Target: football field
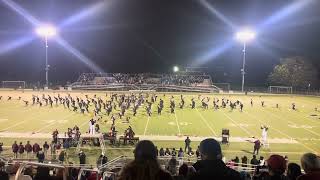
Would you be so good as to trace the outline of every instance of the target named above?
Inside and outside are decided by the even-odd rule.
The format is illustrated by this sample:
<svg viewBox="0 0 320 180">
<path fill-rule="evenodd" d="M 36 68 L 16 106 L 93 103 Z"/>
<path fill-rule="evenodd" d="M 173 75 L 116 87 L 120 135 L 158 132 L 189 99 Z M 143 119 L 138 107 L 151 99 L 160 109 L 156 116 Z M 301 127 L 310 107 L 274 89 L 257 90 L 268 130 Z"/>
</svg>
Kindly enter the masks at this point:
<svg viewBox="0 0 320 180">
<path fill-rule="evenodd" d="M 261 138 L 261 126 L 265 125 L 269 127 L 268 136 L 270 147 L 261 151 L 290 153 L 293 152 L 298 155 L 300 155 L 305 152 L 313 152 L 320 153 L 320 98 L 312 96 L 280 95 L 256 94 L 241 95 L 237 94 L 211 94 L 183 93 L 186 106 L 182 109 L 179 108 L 180 98 L 181 93 L 155 93 L 158 97 L 157 101 L 152 106 L 152 116 L 148 116 L 145 109 L 145 104 L 140 107 L 136 116 L 133 116 L 132 107 L 129 108 L 122 119 L 116 118 L 116 128 L 121 136 L 125 130 L 130 124 L 138 137 L 139 136 L 143 139 L 150 139 L 156 141 L 168 142 L 170 148 L 170 142 L 175 142 L 179 140 L 183 140 L 186 136 L 191 136 L 192 141 L 199 141 L 205 137 L 214 137 L 221 140 L 221 130 L 225 128 L 230 130 L 231 139 L 231 143 L 230 147 L 223 147 L 227 151 L 235 151 L 252 152 L 252 144 L 248 142 L 252 136 Z M 87 132 L 89 121 L 92 117 L 92 113 L 93 107 L 90 107 L 91 112 L 83 114 L 79 112 L 74 112 L 60 104 L 56 106 L 54 102 L 53 107 L 47 106 L 32 105 L 32 95 L 37 95 L 41 98 L 42 94 L 53 96 L 67 96 L 69 92 L 57 92 L 49 91 L 45 92 L 33 91 L 9 91 L 2 90 L 0 93 L 1 98 L 0 103 L 0 142 L 5 138 L 42 138 L 51 137 L 52 130 L 57 129 L 61 134 L 67 131 L 67 127 L 71 128 L 77 125 L 83 133 Z M 235 103 L 238 100 L 244 104 L 242 113 L 238 107 L 232 111 L 229 106 L 215 110 L 213 109 L 213 98 L 220 99 L 218 104 L 221 105 L 221 98 L 228 99 Z M 69 94 L 73 97 L 77 97 L 85 99 L 85 94 L 92 98 L 95 94 L 103 100 L 110 99 L 111 92 L 94 92 L 76 91 Z M 98 121 L 102 132 L 108 132 L 111 125 L 111 119 L 106 114 L 103 109 L 101 115 L 102 119 Z M 164 100 L 164 109 L 161 115 L 157 115 L 157 106 L 160 98 Z M 176 104 L 175 113 L 170 113 L 169 102 L 173 95 Z M 201 99 L 210 97 L 209 108 L 205 109 L 201 107 Z M 191 109 L 190 104 L 193 97 L 196 102 L 196 109 Z M 111 114 L 116 114 L 121 111 L 119 107 L 117 110 L 113 110 Z M 295 103 L 297 110 L 292 110 L 292 103 Z M 261 107 L 261 101 L 265 101 L 265 107 Z M 130 117 L 129 123 L 125 122 L 126 117 Z M 29 101 L 29 105 L 26 105 L 22 100 Z M 12 100 L 7 100 L 8 96 L 12 96 Z M 253 102 L 253 106 L 250 105 L 251 98 Z M 132 94 L 127 91 L 127 95 Z"/>
</svg>

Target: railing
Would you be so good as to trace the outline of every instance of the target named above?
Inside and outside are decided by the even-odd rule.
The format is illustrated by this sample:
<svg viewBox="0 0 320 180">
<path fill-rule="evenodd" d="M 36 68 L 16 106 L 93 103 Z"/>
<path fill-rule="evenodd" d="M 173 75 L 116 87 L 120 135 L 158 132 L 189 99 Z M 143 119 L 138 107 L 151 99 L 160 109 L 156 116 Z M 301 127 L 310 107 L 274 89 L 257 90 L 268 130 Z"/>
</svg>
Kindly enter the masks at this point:
<svg viewBox="0 0 320 180">
<path fill-rule="evenodd" d="M 94 167 L 88 164 L 72 164 L 46 163 L 42 163 L 26 161 L 19 161 L 15 160 L 6 162 L 6 166 L 11 165 L 20 164 L 19 168 L 15 175 L 15 180 L 18 180 L 25 168 L 30 166 L 34 166 L 39 167 L 39 166 L 57 169 L 63 169 L 63 179 L 67 179 L 67 172 L 68 168 L 74 168 L 79 169 L 78 175 L 78 179 L 80 179 L 84 172 L 96 173 L 96 177 L 103 176 L 103 180 L 107 176 L 115 176 L 115 172 L 112 170 L 118 170 L 122 168 L 130 161 L 134 159 L 134 157 L 120 156 L 113 159 L 99 167 Z M 230 162 L 226 162 L 227 166 L 237 171 L 243 171 L 249 173 L 254 173 L 258 167 L 257 165 L 238 163 Z M 177 163 L 176 169 L 177 173 L 182 162 L 190 166 L 198 160 L 193 156 L 191 157 L 176 158 L 178 162 L 181 161 L 181 163 Z M 168 163 L 168 161 L 173 157 L 169 156 L 162 156 L 157 158 L 161 166 L 165 168 Z M 7 159 L 2 159 L 5 160 Z"/>
<path fill-rule="evenodd" d="M 103 171 L 103 170 L 107 170 L 120 169 L 129 161 L 134 160 L 134 157 L 120 156 L 116 158 L 101 166 L 100 167 L 99 169 Z M 242 163 L 226 162 L 226 165 L 231 168 L 238 171 L 253 172 L 255 171 L 258 166 L 259 165 L 246 164 Z M 184 157 L 180 158 L 176 157 L 177 161 L 183 161 L 181 162 L 186 163 L 190 166 L 195 163 L 198 160 L 197 157 L 192 156 L 194 157 Z M 159 163 L 163 166 L 166 166 L 167 162 L 173 157 L 171 156 L 159 156 L 158 159 Z M 177 169 L 179 168 L 179 164 L 178 163 L 176 167 Z"/>
<path fill-rule="evenodd" d="M 56 164 L 46 164 L 42 163 L 28 162 L 23 162 L 20 166 L 16 173 L 15 178 L 15 180 L 18 180 L 26 166 L 30 165 L 35 166 L 42 166 L 51 168 L 55 168 L 62 169 L 63 171 L 63 180 L 67 180 L 66 172 L 67 174 L 65 166 L 60 165 Z"/>
<path fill-rule="evenodd" d="M 80 180 L 83 175 L 85 175 L 82 173 L 87 171 L 88 173 L 88 171 L 91 172 L 95 172 L 96 174 L 96 180 L 98 180 L 99 176 L 99 170 L 97 169 L 93 169 L 81 168 L 78 174 L 78 180 Z"/>
</svg>

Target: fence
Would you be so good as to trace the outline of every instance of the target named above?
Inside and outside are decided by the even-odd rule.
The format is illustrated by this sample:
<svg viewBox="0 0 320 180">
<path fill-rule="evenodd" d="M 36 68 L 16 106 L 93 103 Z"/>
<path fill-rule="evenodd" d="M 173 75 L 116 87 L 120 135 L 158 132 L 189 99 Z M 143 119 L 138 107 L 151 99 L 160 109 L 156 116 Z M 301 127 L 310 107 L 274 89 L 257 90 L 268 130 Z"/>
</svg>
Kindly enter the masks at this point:
<svg viewBox="0 0 320 180">
<path fill-rule="evenodd" d="M 132 157 L 120 156 L 111 160 L 107 163 L 99 167 L 94 167 L 87 165 L 74 164 L 70 165 L 71 164 L 51 163 L 40 163 L 32 161 L 20 159 L 12 160 L 0 159 L 5 162 L 7 168 L 11 166 L 18 166 L 15 175 L 15 180 L 18 180 L 22 176 L 25 169 L 27 168 L 46 167 L 54 171 L 61 170 L 63 179 L 67 179 L 67 176 L 70 168 L 78 169 L 78 173 L 77 178 L 80 179 L 87 174 L 86 172 L 94 173 L 96 175 L 96 179 L 98 179 L 99 175 L 103 177 L 102 179 L 109 177 L 115 177 L 118 171 L 122 168 L 129 162 L 135 158 Z M 245 172 L 253 174 L 258 166 L 250 164 L 237 163 L 231 162 L 233 163 L 226 163 L 227 166 L 237 171 Z M 190 166 L 198 160 L 195 156 L 191 159 L 189 156 L 184 158 L 177 158 L 178 163 L 176 167 L 177 173 L 180 166 L 181 165 L 180 160 Z M 169 156 L 162 157 L 158 157 L 158 160 L 162 168 L 166 168 L 168 161 L 173 157 Z"/>
</svg>

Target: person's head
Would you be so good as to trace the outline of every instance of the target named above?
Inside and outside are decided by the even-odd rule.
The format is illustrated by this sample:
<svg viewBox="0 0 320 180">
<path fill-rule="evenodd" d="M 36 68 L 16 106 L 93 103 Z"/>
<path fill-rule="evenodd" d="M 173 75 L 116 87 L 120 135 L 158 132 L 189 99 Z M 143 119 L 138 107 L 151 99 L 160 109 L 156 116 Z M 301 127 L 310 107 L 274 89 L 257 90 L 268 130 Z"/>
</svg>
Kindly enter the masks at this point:
<svg viewBox="0 0 320 180">
<path fill-rule="evenodd" d="M 187 177 L 188 171 L 188 165 L 184 163 L 185 164 L 182 164 L 179 168 L 179 175 L 185 177 Z"/>
<path fill-rule="evenodd" d="M 17 141 L 14 141 L 14 144 L 17 144 Z"/>
<path fill-rule="evenodd" d="M 37 169 L 37 173 L 36 176 L 39 177 L 43 177 L 41 178 L 45 177 L 48 177 L 49 175 L 49 171 L 50 171 L 48 167 L 39 166 Z"/>
<path fill-rule="evenodd" d="M 285 172 L 286 168 L 286 161 L 283 156 L 282 156 L 275 154 L 276 155 L 271 155 L 267 161 L 269 172 L 270 175 L 281 175 Z"/>
<path fill-rule="evenodd" d="M 256 159 L 256 155 L 253 155 L 253 159 Z"/>
<path fill-rule="evenodd" d="M 222 154 L 220 145 L 215 139 L 209 138 L 202 141 L 201 141 L 199 149 L 200 151 L 202 161 L 203 160 L 214 160 L 218 159 L 221 160 L 222 158 Z"/>
<path fill-rule="evenodd" d="M 138 143 L 134 151 L 134 156 L 136 160 L 156 160 L 157 155 L 155 146 L 154 145 L 151 141 L 147 140 L 143 140 Z"/>
<path fill-rule="evenodd" d="M 29 142 L 31 141 L 27 141 L 27 144 L 31 143 Z"/>
<path fill-rule="evenodd" d="M 27 175 L 32 176 L 33 172 L 32 173 L 32 168 L 30 167 L 26 168 L 24 171 L 24 175 Z"/>
<path fill-rule="evenodd" d="M 5 165 L 5 163 L 1 161 L 0 162 L 0 171 L 4 169 Z"/>
<path fill-rule="evenodd" d="M 301 158 L 301 165 L 305 172 L 307 173 L 316 169 L 320 169 L 320 158 L 315 154 L 311 153 L 308 153 L 304 154 Z"/>
<path fill-rule="evenodd" d="M 302 174 L 301 171 L 301 169 L 299 165 L 295 163 L 289 163 L 287 169 L 287 176 L 290 180 L 294 180 L 299 176 Z"/>
<path fill-rule="evenodd" d="M 20 142 L 20 145 L 22 145 L 22 142 Z"/>
<path fill-rule="evenodd" d="M 142 180 L 159 179 L 159 171 L 161 171 L 161 168 L 156 158 L 156 150 L 154 145 L 151 141 L 145 140 L 143 140 L 138 143 L 134 151 L 134 155 L 135 159 L 127 164 L 121 169 L 120 174 L 118 179 L 121 180 L 126 180 L 130 179 L 133 180 L 137 179 Z"/>
<path fill-rule="evenodd" d="M 243 161 L 247 161 L 247 157 L 245 156 L 243 157 L 242 158 Z"/>
</svg>

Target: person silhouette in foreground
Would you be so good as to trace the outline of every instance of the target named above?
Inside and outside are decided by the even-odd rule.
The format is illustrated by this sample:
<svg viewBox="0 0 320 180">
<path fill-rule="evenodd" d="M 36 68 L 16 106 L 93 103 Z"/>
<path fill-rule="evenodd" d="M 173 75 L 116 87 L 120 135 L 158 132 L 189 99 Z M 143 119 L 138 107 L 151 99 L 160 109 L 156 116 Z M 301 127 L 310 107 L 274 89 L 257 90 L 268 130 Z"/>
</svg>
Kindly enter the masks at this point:
<svg viewBox="0 0 320 180">
<path fill-rule="evenodd" d="M 161 168 L 157 160 L 156 148 L 152 142 L 147 140 L 143 140 L 138 143 L 134 151 L 134 157 L 135 159 L 129 163 L 121 170 L 119 180 L 173 180 L 173 179 L 169 173 L 162 169 Z"/>
<path fill-rule="evenodd" d="M 189 178 L 191 180 L 241 180 L 240 173 L 226 166 L 224 162 L 222 160 L 222 154 L 220 144 L 215 139 L 209 138 L 202 141 L 201 141 L 199 149 L 200 153 L 201 159 L 192 166 L 196 169 L 196 173 Z"/>
</svg>

